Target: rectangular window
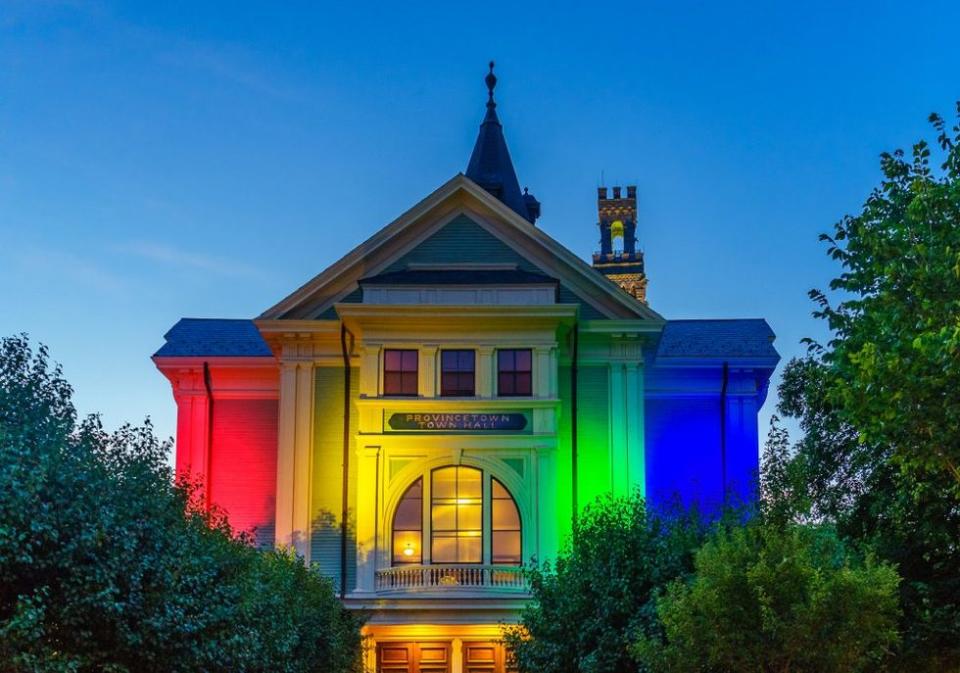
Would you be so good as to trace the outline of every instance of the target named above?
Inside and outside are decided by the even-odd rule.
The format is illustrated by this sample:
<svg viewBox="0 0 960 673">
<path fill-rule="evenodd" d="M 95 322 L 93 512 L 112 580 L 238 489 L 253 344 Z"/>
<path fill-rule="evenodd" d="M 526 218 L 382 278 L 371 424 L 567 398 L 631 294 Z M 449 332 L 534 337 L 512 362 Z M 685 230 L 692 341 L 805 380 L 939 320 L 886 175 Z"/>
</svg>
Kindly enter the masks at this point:
<svg viewBox="0 0 960 673">
<path fill-rule="evenodd" d="M 475 352 L 471 350 L 442 350 L 441 355 L 441 396 L 475 396 Z"/>
<path fill-rule="evenodd" d="M 384 354 L 384 382 L 383 391 L 384 395 L 413 396 L 418 395 L 418 351 L 414 350 L 385 349 Z"/>
<path fill-rule="evenodd" d="M 532 396 L 532 351 L 528 349 L 514 349 L 512 350 L 498 350 L 498 396 Z"/>
</svg>

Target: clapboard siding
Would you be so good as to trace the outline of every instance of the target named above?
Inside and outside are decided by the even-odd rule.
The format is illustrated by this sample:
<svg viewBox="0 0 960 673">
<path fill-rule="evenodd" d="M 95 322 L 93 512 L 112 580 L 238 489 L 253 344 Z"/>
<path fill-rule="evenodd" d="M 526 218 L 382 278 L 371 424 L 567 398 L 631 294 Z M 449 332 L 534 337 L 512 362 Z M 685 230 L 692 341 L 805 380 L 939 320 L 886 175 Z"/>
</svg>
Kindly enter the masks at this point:
<svg viewBox="0 0 960 673">
<path fill-rule="evenodd" d="M 610 454 L 609 381 L 609 371 L 607 365 L 580 367 L 578 373 L 578 504 L 582 508 L 599 495 L 612 489 Z"/>
<path fill-rule="evenodd" d="M 237 531 L 252 532 L 258 545 L 269 546 L 274 543 L 278 409 L 277 400 L 215 400 L 213 406 L 212 444 L 208 482 L 211 502 L 224 510 L 232 527 Z"/>
<path fill-rule="evenodd" d="M 322 573 L 334 579 L 339 586 L 341 571 L 341 542 L 343 451 L 343 399 L 344 369 L 339 367 L 318 367 L 315 374 L 314 454 L 313 458 L 311 559 Z M 349 509 L 348 524 L 347 589 L 355 585 L 356 566 L 355 513 L 357 474 L 357 463 L 351 441 L 348 486 Z M 356 399 L 359 393 L 359 370 L 355 368 L 351 370 L 351 399 Z M 350 437 L 356 436 L 357 428 L 357 411 L 355 405 L 351 409 Z"/>
</svg>

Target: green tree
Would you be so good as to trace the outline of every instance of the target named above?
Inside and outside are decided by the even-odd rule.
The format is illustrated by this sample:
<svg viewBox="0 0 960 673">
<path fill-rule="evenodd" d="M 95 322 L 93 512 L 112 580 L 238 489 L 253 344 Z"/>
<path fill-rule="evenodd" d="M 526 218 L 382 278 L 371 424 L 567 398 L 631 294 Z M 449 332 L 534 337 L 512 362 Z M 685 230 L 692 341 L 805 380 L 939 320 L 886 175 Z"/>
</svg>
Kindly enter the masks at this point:
<svg viewBox="0 0 960 673">
<path fill-rule="evenodd" d="M 765 472 L 776 478 L 768 478 L 767 498 L 787 519 L 832 522 L 845 540 L 875 551 L 878 557 L 895 564 L 903 579 L 899 588 L 902 643 L 889 667 L 895 670 L 936 673 L 960 670 L 960 503 L 950 494 L 954 479 L 947 471 L 935 471 L 920 480 L 913 472 L 902 470 L 888 447 L 864 442 L 831 401 L 823 383 L 826 366 L 812 358 L 789 363 L 780 387 L 781 411 L 799 420 L 803 435 L 788 455 L 781 447 L 765 455 Z M 777 431 L 770 436 L 780 443 Z"/>
<path fill-rule="evenodd" d="M 813 344 L 818 361 L 824 367 L 821 377 L 828 401 L 865 444 L 884 447 L 899 466 L 921 478 L 943 469 L 954 477 L 953 493 L 960 498 L 960 125 L 948 130 L 943 119 L 934 114 L 930 118 L 938 134 L 937 143 L 943 155 L 938 168 L 931 167 L 931 148 L 926 141 L 917 142 L 908 161 L 901 150 L 881 155 L 882 183 L 867 200 L 859 215 L 845 217 L 836 225 L 833 235 L 820 236 L 829 243 L 829 254 L 841 264 L 843 270 L 829 285 L 838 300 L 834 304 L 819 290 L 810 293 L 819 306 L 815 315 L 826 320 L 834 337 L 824 348 Z"/>
<path fill-rule="evenodd" d="M 703 537 L 706 528 L 695 512 L 664 514 L 649 512 L 641 495 L 637 494 L 624 498 L 603 497 L 587 506 L 578 519 L 569 543 L 552 565 L 530 570 L 528 574 L 534 601 L 523 613 L 519 626 L 506 629 L 505 638 L 521 671 L 543 673 L 624 673 L 638 670 L 638 665 L 628 650 L 636 633 L 657 633 L 659 629 L 655 604 L 656 593 L 671 580 L 691 570 L 693 554 Z"/>
<path fill-rule="evenodd" d="M 769 482 L 780 495 L 777 506 L 789 519 L 833 522 L 843 539 L 874 550 L 879 557 L 896 565 L 903 579 L 900 586 L 902 644 L 889 666 L 902 671 L 960 671 L 960 492 L 956 471 L 960 437 L 960 183 L 960 126 L 948 132 L 942 119 L 931 116 L 943 156 L 939 169 L 930 168 L 931 151 L 927 142 L 916 143 L 909 163 L 902 152 L 881 155 L 882 181 L 856 217 L 843 218 L 832 236 L 824 236 L 831 256 L 842 264 L 842 273 L 830 284 L 840 300 L 834 307 L 821 292 L 810 293 L 834 335 L 826 345 L 812 343 L 809 356 L 788 363 L 780 387 L 780 413 L 798 419 L 803 434 L 790 457 L 781 448 L 767 456 Z"/>
<path fill-rule="evenodd" d="M 360 648 L 359 622 L 340 605 L 329 582 L 306 568 L 297 558 L 282 552 L 262 552 L 232 535 L 224 518 L 191 508 L 191 488 L 185 484 L 175 484 L 165 459 L 170 445 L 157 441 L 149 424 L 138 428 L 126 426 L 112 434 L 105 433 L 96 417 L 79 420 L 71 402 L 72 390 L 41 346 L 35 353 L 24 336 L 0 341 L 0 668 L 5 671 L 57 672 L 250 671 L 352 671 L 358 668 Z"/>
<path fill-rule="evenodd" d="M 676 580 L 656 605 L 665 630 L 665 641 L 648 637 L 640 638 L 633 650 L 638 659 L 654 670 L 670 673 L 855 673 L 872 668 L 896 640 L 897 574 L 891 566 L 852 554 L 829 527 L 805 525 L 776 525 L 757 519 L 741 526 L 718 527 L 695 557 L 695 573 L 690 581 Z"/>
</svg>

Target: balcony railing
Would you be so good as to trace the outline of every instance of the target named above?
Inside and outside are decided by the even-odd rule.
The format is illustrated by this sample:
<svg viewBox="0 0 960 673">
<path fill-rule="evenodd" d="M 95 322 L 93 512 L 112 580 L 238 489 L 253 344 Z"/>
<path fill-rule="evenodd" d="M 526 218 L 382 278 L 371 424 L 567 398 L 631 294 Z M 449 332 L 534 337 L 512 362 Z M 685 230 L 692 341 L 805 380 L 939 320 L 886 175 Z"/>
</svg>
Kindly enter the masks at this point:
<svg viewBox="0 0 960 673">
<path fill-rule="evenodd" d="M 527 583 L 520 567 L 501 565 L 406 565 L 388 568 L 376 571 L 376 591 L 416 591 L 481 590 L 515 592 L 527 592 Z"/>
</svg>

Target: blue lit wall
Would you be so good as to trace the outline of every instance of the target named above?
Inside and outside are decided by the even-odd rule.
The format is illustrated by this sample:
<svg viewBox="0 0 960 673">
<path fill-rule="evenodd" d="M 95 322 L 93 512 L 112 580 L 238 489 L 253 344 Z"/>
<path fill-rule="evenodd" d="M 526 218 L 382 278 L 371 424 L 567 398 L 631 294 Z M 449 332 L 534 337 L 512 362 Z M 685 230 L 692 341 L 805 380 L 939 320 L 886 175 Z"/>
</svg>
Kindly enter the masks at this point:
<svg viewBox="0 0 960 673">
<path fill-rule="evenodd" d="M 648 366 L 645 405 L 646 494 L 652 505 L 662 505 L 677 501 L 689 505 L 695 502 L 707 509 L 712 509 L 724 502 L 724 496 L 740 501 L 753 499 L 759 462 L 757 413 L 764 398 L 769 371 L 728 369 L 726 389 L 724 394 L 722 362 L 715 367 L 691 368 Z"/>
</svg>

